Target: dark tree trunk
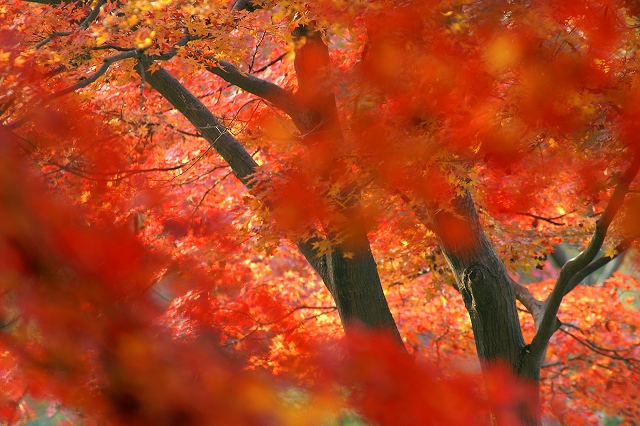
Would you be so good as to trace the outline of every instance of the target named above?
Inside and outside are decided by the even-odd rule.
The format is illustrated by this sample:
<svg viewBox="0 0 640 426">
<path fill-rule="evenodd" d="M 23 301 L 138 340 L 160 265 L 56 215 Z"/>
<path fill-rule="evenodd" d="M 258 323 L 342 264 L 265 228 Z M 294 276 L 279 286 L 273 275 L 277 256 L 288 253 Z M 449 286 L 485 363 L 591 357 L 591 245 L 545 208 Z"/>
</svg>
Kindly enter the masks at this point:
<svg viewBox="0 0 640 426">
<path fill-rule="evenodd" d="M 338 246 L 334 247 L 331 253 L 318 257 L 313 253 L 301 248 L 304 255 L 321 277 L 332 295 L 337 307 L 342 322 L 348 332 L 351 327 L 363 327 L 369 329 L 384 331 L 397 340 L 400 346 L 405 349 L 384 295 L 376 264 L 372 254 L 366 232 L 364 228 L 351 229 L 348 239 Z"/>
<path fill-rule="evenodd" d="M 536 425 L 540 423 L 539 414 L 538 392 L 540 364 L 524 369 L 525 361 L 530 352 L 524 340 L 521 330 L 515 303 L 515 293 L 509 276 L 504 265 L 491 245 L 482 228 L 471 195 L 467 192 L 462 196 L 455 199 L 453 205 L 455 214 L 444 210 L 437 211 L 431 215 L 432 226 L 444 255 L 454 274 L 456 282 L 471 320 L 478 355 L 484 372 L 499 364 L 509 366 L 511 371 L 531 387 L 531 392 L 513 408 L 526 425 Z M 500 423 L 500 409 L 495 414 L 497 422 Z"/>
<path fill-rule="evenodd" d="M 316 154 L 315 159 L 321 179 L 332 184 L 337 183 L 343 187 L 344 196 L 339 196 L 339 205 L 347 206 L 340 211 L 345 217 L 342 225 L 334 223 L 328 224 L 328 228 L 338 228 L 346 239 L 318 261 L 304 253 L 321 277 L 334 298 L 341 320 L 347 331 L 352 327 L 363 326 L 370 329 L 383 330 L 393 336 L 404 350 L 401 338 L 387 304 L 362 218 L 358 212 L 359 194 L 358 186 L 344 178 L 345 168 L 335 154 L 343 139 L 332 83 L 329 78 L 330 68 L 329 51 L 320 34 L 309 26 L 299 26 L 292 33 L 297 45 L 294 64 L 298 83 L 298 90 L 295 97 L 303 117 L 295 122 L 307 148 Z"/>
</svg>

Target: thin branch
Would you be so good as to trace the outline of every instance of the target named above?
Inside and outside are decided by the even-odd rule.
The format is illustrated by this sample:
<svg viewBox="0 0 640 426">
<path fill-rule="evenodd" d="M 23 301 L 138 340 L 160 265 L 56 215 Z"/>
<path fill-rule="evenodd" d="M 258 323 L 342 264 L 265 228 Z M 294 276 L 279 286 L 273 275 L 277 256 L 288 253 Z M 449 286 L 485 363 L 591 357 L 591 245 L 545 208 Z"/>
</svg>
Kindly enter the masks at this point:
<svg viewBox="0 0 640 426">
<path fill-rule="evenodd" d="M 255 63 L 255 60 L 259 50 L 260 45 L 261 45 L 265 38 L 267 33 L 268 32 L 264 31 L 260 39 L 256 45 L 254 52 L 252 56 L 251 61 L 248 68 L 248 72 L 251 73 L 253 72 L 253 68 Z"/>
<path fill-rule="evenodd" d="M 587 248 L 576 257 L 568 261 L 562 268 L 553 290 L 545 302 L 546 306 L 544 315 L 537 332 L 531 344 L 532 359 L 541 359 L 544 354 L 549 340 L 553 334 L 560 327 L 560 323 L 556 316 L 563 298 L 573 277 L 590 264 L 598 253 L 603 243 L 609 227 L 613 219 L 621 207 L 631 184 L 640 169 L 640 155 L 634 155 L 632 162 L 621 176 L 607 206 L 600 217 L 596 222 L 596 228 Z"/>
<path fill-rule="evenodd" d="M 530 213 L 521 212 L 515 213 L 523 216 L 527 216 L 535 219 L 538 220 L 544 221 L 556 226 L 565 226 L 566 224 L 562 222 L 558 222 L 555 220 L 565 217 L 568 213 L 558 216 L 549 218 Z M 574 212 L 569 212 L 572 213 Z"/>
<path fill-rule="evenodd" d="M 204 138 L 201 134 L 197 133 L 193 133 L 191 132 L 185 131 L 175 128 L 173 127 L 175 126 L 167 125 L 167 127 L 172 128 L 177 132 L 186 136 L 188 136 L 196 138 Z"/>
<path fill-rule="evenodd" d="M 1 104 L 0 105 L 0 117 L 2 117 L 11 107 L 15 102 L 16 97 L 11 97 L 5 102 Z"/>
<path fill-rule="evenodd" d="M 146 83 L 144 69 L 143 63 L 139 62 L 136 65 L 139 67 L 138 72 L 140 76 L 141 80 L 140 84 L 141 98 L 143 101 L 144 97 L 144 91 Z"/>
<path fill-rule="evenodd" d="M 48 43 L 55 38 L 60 37 L 68 36 L 74 33 L 72 32 L 74 31 L 55 31 L 41 41 L 37 44 L 36 43 L 35 49 L 39 49 Z"/>
<path fill-rule="evenodd" d="M 89 76 L 68 87 L 54 93 L 46 98 L 49 101 L 68 94 L 90 85 L 103 75 L 104 75 L 111 65 L 116 62 L 126 59 L 138 57 L 141 53 L 137 48 L 136 50 L 124 52 L 105 58 L 101 67 L 96 72 Z"/>
<path fill-rule="evenodd" d="M 52 5 L 67 4 L 72 3 L 76 0 L 24 0 L 25 2 L 42 4 L 47 5 Z"/>
<path fill-rule="evenodd" d="M 47 44 L 55 38 L 58 37 L 68 36 L 72 34 L 77 31 L 83 31 L 87 29 L 95 20 L 99 14 L 102 7 L 106 2 L 106 0 L 98 0 L 95 6 L 84 20 L 78 26 L 77 30 L 73 31 L 55 32 L 50 35 L 35 46 L 36 50 L 40 48 Z"/>
<path fill-rule="evenodd" d="M 640 363 L 640 359 L 620 355 L 620 352 L 631 352 L 639 345 L 632 345 L 632 347 L 623 349 L 610 349 L 599 346 L 587 339 L 582 339 L 564 328 L 560 328 L 561 331 L 576 340 L 577 342 L 598 354 L 609 358 L 622 361 L 634 367 Z"/>
<path fill-rule="evenodd" d="M 279 56 L 264 66 L 255 71 L 254 74 L 256 73 L 260 73 L 284 59 L 286 55 L 286 53 L 284 53 Z"/>
<path fill-rule="evenodd" d="M 164 60 L 168 60 L 173 58 L 178 52 L 178 48 L 186 46 L 190 42 L 199 39 L 198 37 L 192 36 L 186 33 L 182 38 L 177 41 L 167 52 L 156 55 L 150 55 L 144 56 L 145 61 Z"/>
<path fill-rule="evenodd" d="M 109 50 L 114 50 L 123 52 L 126 51 L 131 51 L 136 49 L 134 48 L 127 48 L 111 44 L 101 44 L 103 45 L 88 48 L 92 51 Z"/>
<path fill-rule="evenodd" d="M 80 172 L 84 173 L 88 176 L 94 175 L 113 176 L 118 176 L 111 179 L 103 179 L 106 181 L 116 181 L 124 179 L 133 175 L 144 173 L 155 172 L 161 172 L 178 170 L 188 165 L 190 163 L 181 164 L 176 166 L 166 167 L 159 167 L 144 169 L 136 169 L 126 170 L 114 172 L 98 172 L 76 168 L 75 167 L 63 166 L 53 163 L 49 163 L 59 167 L 64 170 L 71 172 Z"/>
<path fill-rule="evenodd" d="M 21 319 L 21 315 L 16 315 L 16 316 L 6 322 L 2 324 L 0 324 L 0 330 L 4 330 L 9 328 L 9 327 L 15 323 L 20 319 Z"/>
<path fill-rule="evenodd" d="M 326 312 L 332 312 L 336 310 L 336 306 L 314 306 L 302 305 L 291 309 L 291 310 L 278 319 L 267 322 L 262 322 L 261 325 L 271 325 L 276 324 L 298 311 L 303 310 L 318 310 Z"/>
<path fill-rule="evenodd" d="M 194 215 L 197 210 L 203 203 L 208 194 L 223 180 L 233 173 L 234 172 L 228 172 L 220 178 L 215 181 L 209 189 L 207 189 L 199 201 L 194 208 L 191 214 Z M 260 150 L 259 148 L 251 154 L 252 157 L 256 157 L 255 156 Z"/>
<path fill-rule="evenodd" d="M 23 124 L 34 115 L 34 111 L 48 104 L 54 100 L 85 87 L 93 83 L 106 73 L 106 72 L 113 63 L 126 59 L 140 57 L 141 51 L 137 49 L 136 50 L 124 52 L 105 58 L 101 67 L 95 72 L 89 76 L 78 81 L 77 83 L 55 92 L 46 97 L 33 108 L 32 111 L 21 118 L 7 125 L 7 128 L 11 130 L 21 126 Z"/>
<path fill-rule="evenodd" d="M 232 346 L 238 344 L 249 337 L 256 332 L 263 328 L 264 326 L 276 324 L 280 322 L 296 312 L 300 310 L 319 310 L 321 312 L 310 317 L 305 317 L 302 321 L 307 321 L 329 313 L 334 312 L 337 308 L 334 306 L 310 306 L 302 305 L 292 309 L 281 317 L 279 319 L 265 322 L 260 321 L 250 316 L 248 313 L 231 309 L 222 308 L 222 309 L 237 313 L 243 314 L 256 324 L 255 328 L 240 337 L 220 346 L 222 348 Z M 297 326 L 285 331 L 290 332 L 296 329 Z"/>
<path fill-rule="evenodd" d="M 211 191 L 217 187 L 220 183 L 223 180 L 233 173 L 233 172 L 230 171 L 220 178 L 215 182 L 206 190 L 202 196 L 199 201 L 195 206 L 191 214 L 194 215 L 198 209 L 203 203 L 205 199 Z"/>
</svg>

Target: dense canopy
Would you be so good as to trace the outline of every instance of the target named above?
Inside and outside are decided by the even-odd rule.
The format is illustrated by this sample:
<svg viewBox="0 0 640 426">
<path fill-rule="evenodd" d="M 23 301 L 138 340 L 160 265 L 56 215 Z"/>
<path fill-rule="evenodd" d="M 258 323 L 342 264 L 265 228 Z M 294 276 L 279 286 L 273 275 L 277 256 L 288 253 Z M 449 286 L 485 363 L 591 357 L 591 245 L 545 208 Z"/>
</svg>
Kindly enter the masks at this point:
<svg viewBox="0 0 640 426">
<path fill-rule="evenodd" d="M 624 0 L 539 1 L 451 0 L 361 1 L 6 0 L 0 7 L 0 338 L 0 422 L 17 425 L 35 419 L 46 424 L 380 424 L 399 425 L 488 423 L 490 411 L 499 424 L 632 424 L 640 418 L 640 294 L 637 249 L 640 232 L 640 61 L 640 5 Z"/>
</svg>

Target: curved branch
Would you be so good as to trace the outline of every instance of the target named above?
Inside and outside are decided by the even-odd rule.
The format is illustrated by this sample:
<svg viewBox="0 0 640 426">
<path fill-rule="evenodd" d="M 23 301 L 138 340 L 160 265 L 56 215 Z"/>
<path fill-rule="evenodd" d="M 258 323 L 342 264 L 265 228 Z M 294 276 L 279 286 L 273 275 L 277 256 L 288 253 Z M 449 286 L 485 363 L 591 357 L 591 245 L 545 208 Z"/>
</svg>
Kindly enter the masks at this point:
<svg viewBox="0 0 640 426">
<path fill-rule="evenodd" d="M 632 243 L 640 237 L 636 236 L 634 237 L 630 237 L 625 239 L 615 247 L 616 254 L 612 257 L 604 256 L 595 260 L 581 270 L 570 280 L 566 290 L 565 295 L 572 291 L 583 279 L 615 259 L 621 254 L 628 250 Z"/>
<path fill-rule="evenodd" d="M 294 119 L 300 114 L 300 107 L 291 93 L 275 84 L 243 72 L 229 62 L 221 60 L 214 65 L 207 65 L 206 70 L 220 77 L 229 83 L 236 86 L 269 102 L 277 108 L 281 110 Z"/>
<path fill-rule="evenodd" d="M 91 23 L 93 23 L 99 14 L 101 9 L 104 4 L 106 4 L 106 0 L 98 0 L 98 1 L 95 6 L 89 14 L 83 21 L 79 26 L 79 30 L 84 30 L 88 28 Z"/>
<path fill-rule="evenodd" d="M 630 185 L 640 170 L 640 155 L 635 155 L 632 162 L 621 176 L 605 210 L 596 223 L 596 229 L 586 249 L 577 256 L 566 263 L 562 268 L 553 290 L 547 299 L 545 312 L 539 328 L 531 344 L 532 358 L 542 359 L 549 340 L 561 325 L 556 316 L 562 300 L 568 289 L 572 279 L 581 271 L 591 263 L 600 250 L 609 227 L 613 219 L 621 207 L 626 194 L 629 190 Z"/>
<path fill-rule="evenodd" d="M 110 66 L 114 63 L 125 59 L 134 58 L 141 54 L 140 50 L 136 49 L 131 51 L 122 52 L 104 59 L 102 65 L 98 70 L 88 77 L 82 79 L 76 83 L 52 94 L 45 99 L 48 101 L 52 100 L 83 88 L 91 84 L 107 72 Z"/>
</svg>

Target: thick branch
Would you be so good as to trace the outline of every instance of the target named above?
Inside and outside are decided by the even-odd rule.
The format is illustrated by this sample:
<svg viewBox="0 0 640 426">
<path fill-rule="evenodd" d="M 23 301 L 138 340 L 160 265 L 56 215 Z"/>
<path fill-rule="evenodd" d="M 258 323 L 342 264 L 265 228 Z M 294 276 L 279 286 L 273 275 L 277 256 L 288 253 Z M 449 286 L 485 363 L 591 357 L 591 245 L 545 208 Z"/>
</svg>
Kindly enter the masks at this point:
<svg viewBox="0 0 640 426">
<path fill-rule="evenodd" d="M 79 30 L 84 30 L 88 28 L 91 23 L 93 23 L 99 14 L 102 7 L 106 2 L 106 0 L 98 0 L 98 1 L 95 6 L 89 14 L 83 21 L 79 26 Z"/>
<path fill-rule="evenodd" d="M 259 5 L 254 4 L 251 0 L 236 0 L 233 6 L 232 5 L 232 10 L 239 11 L 246 10 L 250 12 L 251 12 L 262 7 Z"/>
<path fill-rule="evenodd" d="M 231 135 L 220 121 L 208 110 L 204 104 L 165 70 L 161 68 L 151 73 L 147 71 L 153 62 L 145 61 L 144 66 L 146 81 L 152 86 L 190 121 L 230 166 L 237 178 L 249 188 L 253 186 L 251 176 L 256 170 L 258 165 L 242 145 Z"/>
<path fill-rule="evenodd" d="M 511 280 L 512 287 L 514 288 L 516 299 L 519 300 L 532 316 L 534 320 L 535 327 L 538 328 L 543 316 L 544 312 L 544 303 L 541 301 L 535 298 L 528 288 L 517 282 L 513 280 Z"/>
<path fill-rule="evenodd" d="M 454 212 L 443 210 L 428 213 L 433 229 L 443 253 L 454 274 L 472 323 L 478 356 L 484 363 L 499 360 L 506 362 L 518 372 L 525 346 L 517 314 L 513 282 L 483 231 L 471 194 L 466 191 L 463 196 L 455 198 L 453 202 Z"/>
<path fill-rule="evenodd" d="M 370 249 L 366 233 L 359 216 L 352 214 L 349 218 L 350 231 L 343 243 L 334 247 L 331 253 L 319 257 L 312 244 L 318 240 L 297 241 L 297 246 L 312 266 L 318 273 L 333 296 L 346 331 L 362 326 L 387 332 L 394 336 L 400 347 L 404 347 L 384 295 L 373 256 Z M 152 61 L 144 61 L 146 80 L 193 124 L 198 130 L 221 155 L 229 165 L 236 176 L 250 189 L 255 185 L 251 177 L 257 168 L 256 164 L 241 144 L 228 132 L 199 99 L 192 94 L 165 70 L 160 69 L 152 73 L 148 72 Z"/>
<path fill-rule="evenodd" d="M 146 81 L 162 95 L 192 123 L 206 140 L 210 143 L 229 165 L 237 178 L 251 190 L 254 184 L 251 178 L 258 166 L 246 149 L 230 134 L 219 120 L 208 110 L 206 106 L 164 69 L 159 69 L 152 73 L 148 72 L 151 62 L 146 61 L 145 70 Z M 310 240 L 305 242 L 298 242 L 297 246 L 314 269 L 320 270 L 322 259 L 318 257 L 312 245 L 315 240 Z"/>
<path fill-rule="evenodd" d="M 609 227 L 613 219 L 621 207 L 630 185 L 640 169 L 640 156 L 636 155 L 632 162 L 622 175 L 606 208 L 596 223 L 596 228 L 591 240 L 586 249 L 576 257 L 568 261 L 562 268 L 553 290 L 546 302 L 546 309 L 540 325 L 531 345 L 532 359 L 543 357 L 549 340 L 555 331 L 559 328 L 560 324 L 556 317 L 562 300 L 567 291 L 572 280 L 576 275 L 591 263 L 600 250 Z"/>
<path fill-rule="evenodd" d="M 275 84 L 243 72 L 227 61 L 218 61 L 217 65 L 207 66 L 206 69 L 210 72 L 222 78 L 229 83 L 238 87 L 271 103 L 277 108 L 281 110 L 294 119 L 300 112 L 300 107 L 295 100 L 293 95 L 289 92 Z"/>
<path fill-rule="evenodd" d="M 152 63 L 148 61 L 144 63 L 146 81 L 164 97 L 190 121 L 230 166 L 235 176 L 250 190 L 254 184 L 250 177 L 258 167 L 256 162 L 241 144 L 230 134 L 219 120 L 208 110 L 204 104 L 165 70 L 161 68 L 150 74 L 148 70 Z M 322 259 L 318 257 L 312 246 L 314 240 L 299 242 L 297 246 L 315 270 L 319 270 Z"/>
</svg>

